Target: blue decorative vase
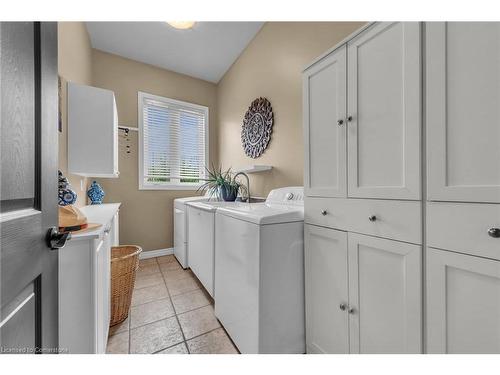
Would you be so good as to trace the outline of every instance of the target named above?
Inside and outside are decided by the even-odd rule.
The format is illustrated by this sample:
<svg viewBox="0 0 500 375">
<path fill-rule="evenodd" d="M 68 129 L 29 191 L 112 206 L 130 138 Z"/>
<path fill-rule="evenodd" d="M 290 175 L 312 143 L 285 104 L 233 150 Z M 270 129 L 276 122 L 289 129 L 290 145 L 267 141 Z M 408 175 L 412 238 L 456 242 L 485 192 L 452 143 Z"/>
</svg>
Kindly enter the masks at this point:
<svg viewBox="0 0 500 375">
<path fill-rule="evenodd" d="M 105 193 L 101 186 L 95 181 L 93 181 L 90 187 L 87 192 L 87 195 L 90 200 L 92 205 L 98 204 L 102 204 L 103 198 L 105 195 Z"/>
<path fill-rule="evenodd" d="M 77 199 L 77 194 L 72 190 L 67 178 L 63 175 L 61 171 L 58 171 L 58 205 L 63 206 L 70 205 L 75 203 Z"/>
</svg>

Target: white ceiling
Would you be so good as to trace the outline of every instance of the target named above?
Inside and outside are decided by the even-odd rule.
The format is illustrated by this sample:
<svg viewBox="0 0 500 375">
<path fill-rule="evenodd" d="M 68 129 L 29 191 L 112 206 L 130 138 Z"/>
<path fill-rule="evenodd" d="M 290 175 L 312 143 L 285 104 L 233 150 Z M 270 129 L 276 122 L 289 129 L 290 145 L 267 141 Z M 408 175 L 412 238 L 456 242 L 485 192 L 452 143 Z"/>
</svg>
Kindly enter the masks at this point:
<svg viewBox="0 0 500 375">
<path fill-rule="evenodd" d="M 86 22 L 87 28 L 90 36 L 92 47 L 104 51 L 194 77 L 217 83 L 253 38 L 262 26 L 264 22 L 197 22 L 193 28 L 188 30 L 176 30 L 164 22 Z"/>
</svg>

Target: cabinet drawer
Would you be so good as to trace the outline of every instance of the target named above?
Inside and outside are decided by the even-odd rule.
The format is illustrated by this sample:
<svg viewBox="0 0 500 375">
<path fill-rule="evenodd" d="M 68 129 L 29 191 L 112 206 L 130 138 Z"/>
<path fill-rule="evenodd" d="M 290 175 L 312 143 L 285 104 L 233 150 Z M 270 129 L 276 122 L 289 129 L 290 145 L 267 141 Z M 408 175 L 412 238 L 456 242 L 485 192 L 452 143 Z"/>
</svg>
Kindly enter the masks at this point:
<svg viewBox="0 0 500 375">
<path fill-rule="evenodd" d="M 312 224 L 393 239 L 418 244 L 422 244 L 421 223 L 421 203 L 413 201 L 400 201 L 357 199 L 325 198 L 310 198 L 305 199 L 305 222 Z M 376 217 L 374 221 L 369 220 L 372 216 Z"/>
<path fill-rule="evenodd" d="M 500 259 L 500 238 L 496 238 L 489 235 L 488 232 L 491 228 L 500 228 L 500 204 L 494 204 L 450 203 L 439 202 L 429 202 L 427 208 L 427 244 L 431 247 L 448 250 L 495 259 Z"/>
</svg>

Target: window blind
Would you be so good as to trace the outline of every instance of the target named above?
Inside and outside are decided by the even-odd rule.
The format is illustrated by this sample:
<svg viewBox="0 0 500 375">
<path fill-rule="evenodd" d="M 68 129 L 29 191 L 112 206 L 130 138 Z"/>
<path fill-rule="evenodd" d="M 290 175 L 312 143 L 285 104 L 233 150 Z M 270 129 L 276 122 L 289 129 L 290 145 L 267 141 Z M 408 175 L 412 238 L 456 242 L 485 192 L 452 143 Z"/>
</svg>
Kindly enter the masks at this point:
<svg viewBox="0 0 500 375">
<path fill-rule="evenodd" d="M 184 102 L 142 94 L 142 117 L 143 185 L 199 185 L 205 176 L 206 154 L 206 135 L 208 108 Z"/>
</svg>

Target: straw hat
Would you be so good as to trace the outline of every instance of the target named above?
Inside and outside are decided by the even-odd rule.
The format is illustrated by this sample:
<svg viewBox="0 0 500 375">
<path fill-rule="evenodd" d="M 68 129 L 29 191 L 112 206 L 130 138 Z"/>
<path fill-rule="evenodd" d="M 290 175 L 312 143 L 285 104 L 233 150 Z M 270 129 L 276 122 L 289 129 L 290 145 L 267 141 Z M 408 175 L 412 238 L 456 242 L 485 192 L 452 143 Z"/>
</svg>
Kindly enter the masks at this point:
<svg viewBox="0 0 500 375">
<path fill-rule="evenodd" d="M 66 232 L 79 233 L 95 229 L 101 227 L 101 224 L 91 223 L 87 223 L 87 217 L 76 207 L 72 205 L 68 205 L 66 206 L 59 206 L 59 231 Z"/>
</svg>

